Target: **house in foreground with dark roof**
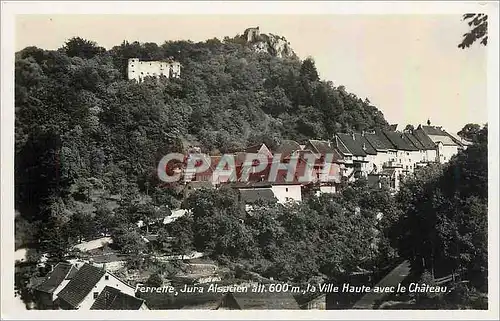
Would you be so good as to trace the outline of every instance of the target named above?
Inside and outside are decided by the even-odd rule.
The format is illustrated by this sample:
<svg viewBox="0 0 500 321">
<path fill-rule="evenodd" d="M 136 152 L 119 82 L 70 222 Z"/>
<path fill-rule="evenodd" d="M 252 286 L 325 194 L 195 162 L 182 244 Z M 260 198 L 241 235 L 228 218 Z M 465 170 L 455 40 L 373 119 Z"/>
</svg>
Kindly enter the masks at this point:
<svg viewBox="0 0 500 321">
<path fill-rule="evenodd" d="M 33 291 L 35 299 L 37 306 L 41 309 L 54 309 L 58 307 L 56 303 L 59 292 L 69 283 L 72 278 L 77 272 L 77 270 L 72 264 L 63 262 L 59 262 L 41 283 L 34 287 Z"/>
<path fill-rule="evenodd" d="M 134 296 L 135 294 L 135 289 L 109 272 L 105 270 L 86 263 L 73 275 L 73 277 L 58 294 L 57 303 L 61 309 L 74 310 L 89 310 L 95 302 L 105 287 L 111 287 L 116 289 L 127 295 Z"/>
<path fill-rule="evenodd" d="M 115 288 L 106 285 L 90 308 L 90 310 L 149 310 L 144 300 L 131 295 L 126 294 Z"/>
</svg>

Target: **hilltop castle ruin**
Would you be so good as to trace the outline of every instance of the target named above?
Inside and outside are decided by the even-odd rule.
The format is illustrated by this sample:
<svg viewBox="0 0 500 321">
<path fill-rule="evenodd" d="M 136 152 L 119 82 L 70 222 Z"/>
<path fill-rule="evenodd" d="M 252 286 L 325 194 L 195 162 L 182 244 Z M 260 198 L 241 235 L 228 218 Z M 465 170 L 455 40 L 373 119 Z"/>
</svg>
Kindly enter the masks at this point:
<svg viewBox="0 0 500 321">
<path fill-rule="evenodd" d="M 128 60 L 128 80 L 134 79 L 140 82 L 146 77 L 156 77 L 164 76 L 168 78 L 179 78 L 180 76 L 181 67 L 180 63 L 171 59 L 167 61 L 140 61 L 139 58 L 132 58 Z"/>
</svg>

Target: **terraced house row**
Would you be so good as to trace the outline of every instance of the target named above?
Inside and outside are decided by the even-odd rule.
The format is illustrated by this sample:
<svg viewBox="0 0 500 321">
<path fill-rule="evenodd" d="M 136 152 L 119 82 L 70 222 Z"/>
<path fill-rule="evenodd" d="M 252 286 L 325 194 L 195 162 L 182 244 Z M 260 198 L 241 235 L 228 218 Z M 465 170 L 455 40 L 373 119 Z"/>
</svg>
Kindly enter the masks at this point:
<svg viewBox="0 0 500 321">
<path fill-rule="evenodd" d="M 316 193 L 335 193 L 340 185 L 363 177 L 374 187 L 388 186 L 394 191 L 398 191 L 402 177 L 412 173 L 418 168 L 434 163 L 446 163 L 461 150 L 467 148 L 471 143 L 447 132 L 441 127 L 420 125 L 412 131 L 399 131 L 396 125 L 392 125 L 390 130 L 356 133 L 338 133 L 330 140 L 310 140 L 301 143 L 291 140 L 283 140 L 279 146 L 272 150 L 264 144 L 255 145 L 234 154 L 236 161 L 236 174 L 239 175 L 244 159 L 244 155 L 250 153 L 264 154 L 269 160 L 269 166 L 264 170 L 251 174 L 248 180 L 235 182 L 229 179 L 229 175 L 225 176 L 218 175 L 216 169 L 222 157 L 205 155 L 209 160 L 210 166 L 205 172 L 189 174 L 193 177 L 185 186 L 187 194 L 202 187 L 216 188 L 221 185 L 228 185 L 239 190 L 242 200 L 249 202 L 264 198 L 275 198 L 281 203 L 292 201 L 301 201 L 305 191 Z M 273 162 L 288 163 L 292 157 L 298 158 L 294 181 L 286 180 L 287 170 L 278 171 L 278 176 L 272 181 L 267 179 Z M 297 179 L 305 172 L 308 153 L 313 153 L 319 161 L 315 164 L 311 182 L 305 183 Z M 331 170 L 334 175 L 325 180 L 321 175 L 324 166 L 323 158 L 329 154 L 333 155 Z M 199 151 L 192 151 L 190 155 L 199 154 Z"/>
</svg>

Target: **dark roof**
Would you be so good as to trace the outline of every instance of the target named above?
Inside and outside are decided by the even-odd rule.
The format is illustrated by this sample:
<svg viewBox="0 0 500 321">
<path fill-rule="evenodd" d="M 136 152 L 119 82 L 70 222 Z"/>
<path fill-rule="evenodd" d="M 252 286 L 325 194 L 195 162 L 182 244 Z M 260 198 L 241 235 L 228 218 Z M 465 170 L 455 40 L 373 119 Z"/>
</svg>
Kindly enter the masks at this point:
<svg viewBox="0 0 500 321">
<path fill-rule="evenodd" d="M 86 263 L 81 267 L 71 280 L 61 291 L 58 295 L 59 299 L 63 300 L 74 307 L 77 307 L 86 296 L 91 292 L 94 287 L 98 282 L 105 274 L 105 270 L 98 268 Z"/>
<path fill-rule="evenodd" d="M 288 292 L 270 292 L 256 293 L 248 291 L 249 292 L 229 293 L 228 292 L 228 296 L 232 296 L 236 302 L 239 308 L 243 310 L 260 310 L 258 309 L 267 310 L 299 310 L 300 308 L 296 300 L 292 294 Z"/>
<path fill-rule="evenodd" d="M 463 146 L 463 144 L 459 142 L 457 142 L 457 139 L 447 132 L 440 127 L 432 126 L 420 126 L 420 127 L 434 143 L 436 143 L 440 142 L 445 145 L 454 146 L 456 145 Z"/>
<path fill-rule="evenodd" d="M 350 151 L 352 155 L 357 156 L 365 156 L 367 155 L 365 151 L 363 149 L 363 142 L 357 139 L 355 134 L 349 134 L 339 133 L 337 135 L 346 148 Z"/>
<path fill-rule="evenodd" d="M 141 307 L 144 302 L 144 300 L 134 297 L 124 293 L 117 289 L 107 286 L 102 290 L 102 291 L 90 309 L 93 310 L 137 310 Z"/>
<path fill-rule="evenodd" d="M 377 152 L 373 147 L 367 140 L 365 134 L 361 134 L 357 133 L 355 135 L 356 140 L 360 142 L 362 145 L 363 149 L 367 155 L 376 155 L 377 153 Z"/>
<path fill-rule="evenodd" d="M 313 152 L 318 153 L 323 155 L 335 152 L 331 142 L 322 140 L 309 140 L 306 146 L 310 148 Z"/>
<path fill-rule="evenodd" d="M 423 131 L 428 135 L 445 136 L 449 135 L 440 127 L 432 126 L 420 126 Z"/>
<path fill-rule="evenodd" d="M 73 265 L 68 263 L 60 262 L 55 266 L 53 270 L 41 284 L 36 287 L 36 290 L 39 291 L 49 293 L 53 293 L 56 289 L 65 279 L 69 279 L 75 274 L 77 270 Z"/>
<path fill-rule="evenodd" d="M 378 151 L 385 151 L 389 149 L 395 149 L 394 145 L 390 142 L 384 134 L 380 132 L 376 133 L 369 133 L 365 134 L 365 136 L 366 140 L 370 143 L 373 148 Z"/>
<path fill-rule="evenodd" d="M 263 144 L 258 144 L 250 146 L 245 149 L 245 152 L 250 153 L 258 153 L 263 145 L 264 146 L 267 148 L 267 146 L 266 145 L 262 143 Z"/>
<path fill-rule="evenodd" d="M 420 127 L 413 131 L 413 135 L 417 138 L 424 147 L 426 150 L 435 149 L 436 147 L 435 143 L 431 140 L 427 134 L 426 134 Z"/>
<path fill-rule="evenodd" d="M 296 151 L 300 151 L 301 149 L 300 145 L 296 141 L 290 140 L 283 140 L 276 150 L 276 153 L 282 154 L 282 158 L 285 158 L 289 156 L 294 152 Z"/>
<path fill-rule="evenodd" d="M 390 131 L 385 131 L 383 132 L 386 136 L 396 148 L 396 149 L 400 150 L 413 151 L 417 150 L 417 149 L 412 143 L 405 139 L 404 140 L 405 135 L 404 134 L 400 132 Z"/>
<path fill-rule="evenodd" d="M 418 139 L 413 133 L 405 133 L 405 139 L 413 144 L 416 148 L 420 150 L 424 150 L 425 148 L 425 147 Z"/>
<path fill-rule="evenodd" d="M 339 152 L 343 155 L 352 155 L 351 151 L 349 151 L 342 141 L 338 138 L 340 137 L 335 136 L 334 141 L 334 145 Z"/>
<path fill-rule="evenodd" d="M 259 200 L 276 200 L 275 196 L 271 188 L 262 188 L 260 189 L 242 189 L 239 191 L 241 196 L 242 201 L 245 203 L 253 203 Z"/>
</svg>

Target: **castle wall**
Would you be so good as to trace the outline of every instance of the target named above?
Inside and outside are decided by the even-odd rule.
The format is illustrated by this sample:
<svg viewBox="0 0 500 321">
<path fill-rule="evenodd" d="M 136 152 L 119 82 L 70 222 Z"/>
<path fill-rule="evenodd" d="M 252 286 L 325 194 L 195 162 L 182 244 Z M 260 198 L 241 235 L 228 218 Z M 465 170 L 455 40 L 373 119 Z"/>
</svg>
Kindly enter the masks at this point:
<svg viewBox="0 0 500 321">
<path fill-rule="evenodd" d="M 141 61 L 137 58 L 132 58 L 128 60 L 128 80 L 134 79 L 139 82 L 143 80 L 144 78 L 149 76 L 154 77 L 164 76 L 168 78 L 176 78 L 180 77 L 180 62 L 153 61 Z"/>
</svg>

